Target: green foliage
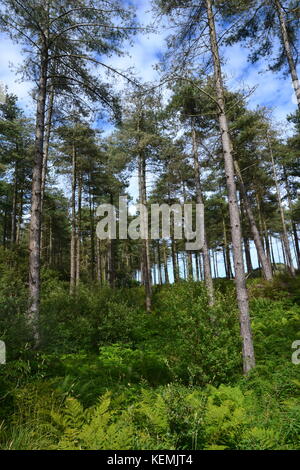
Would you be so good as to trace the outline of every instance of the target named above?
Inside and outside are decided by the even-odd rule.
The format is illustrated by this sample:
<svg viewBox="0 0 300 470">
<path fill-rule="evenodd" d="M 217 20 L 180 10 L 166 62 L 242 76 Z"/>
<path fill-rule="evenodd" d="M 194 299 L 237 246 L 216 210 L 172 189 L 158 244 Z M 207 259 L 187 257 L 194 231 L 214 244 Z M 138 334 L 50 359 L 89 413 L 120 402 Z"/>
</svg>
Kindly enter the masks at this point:
<svg viewBox="0 0 300 470">
<path fill-rule="evenodd" d="M 180 283 L 155 289 L 153 297 L 153 311 L 151 315 L 143 313 L 143 288 L 121 289 L 79 289 L 75 298 L 67 296 L 65 284 L 57 279 L 53 284 L 50 276 L 46 278 L 42 309 L 43 347 L 34 353 L 26 348 L 26 341 L 19 350 L 17 360 L 10 356 L 8 363 L 0 368 L 1 411 L 0 416 L 0 447 L 14 449 L 295 449 L 299 448 L 300 408 L 300 391 L 297 365 L 291 363 L 291 345 L 300 335 L 299 279 L 291 280 L 278 276 L 272 284 L 258 279 L 249 281 L 249 287 L 257 366 L 247 377 L 241 379 L 241 364 L 238 322 L 232 281 L 216 281 L 216 306 L 208 309 L 206 293 L 201 283 Z M 8 293 L 3 283 L 2 292 Z"/>
</svg>

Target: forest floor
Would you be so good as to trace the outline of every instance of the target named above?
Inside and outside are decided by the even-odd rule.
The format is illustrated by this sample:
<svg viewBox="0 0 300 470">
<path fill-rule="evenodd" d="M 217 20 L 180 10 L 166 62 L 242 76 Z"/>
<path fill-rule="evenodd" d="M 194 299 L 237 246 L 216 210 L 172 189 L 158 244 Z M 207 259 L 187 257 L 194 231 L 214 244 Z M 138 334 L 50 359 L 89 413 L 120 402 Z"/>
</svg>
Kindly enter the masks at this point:
<svg viewBox="0 0 300 470">
<path fill-rule="evenodd" d="M 1 306 L 0 324 L 7 350 L 7 363 L 0 366 L 0 448 L 5 449 L 191 449 L 300 449 L 300 366 L 292 362 L 293 343 L 300 338 L 300 276 L 295 279 L 279 276 L 270 284 L 260 279 L 248 280 L 255 350 L 257 365 L 247 377 L 243 377 L 238 315 L 233 281 L 215 280 L 217 299 L 214 307 L 209 308 L 204 288 L 201 282 L 186 282 L 154 288 L 152 314 L 144 313 L 144 290 L 140 287 L 114 289 L 82 286 L 74 297 L 69 297 L 67 285 L 51 274 L 44 276 L 41 316 L 42 348 L 33 352 L 27 339 L 28 332 L 24 323 L 25 291 L 16 279 L 1 282 Z"/>
</svg>

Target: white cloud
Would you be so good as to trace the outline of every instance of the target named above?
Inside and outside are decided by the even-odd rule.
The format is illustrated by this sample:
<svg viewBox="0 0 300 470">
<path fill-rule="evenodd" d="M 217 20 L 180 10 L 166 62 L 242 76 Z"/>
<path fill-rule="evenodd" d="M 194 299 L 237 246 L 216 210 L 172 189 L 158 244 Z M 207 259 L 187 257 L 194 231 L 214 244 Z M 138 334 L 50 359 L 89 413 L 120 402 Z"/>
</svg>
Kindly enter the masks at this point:
<svg viewBox="0 0 300 470">
<path fill-rule="evenodd" d="M 255 90 L 248 99 L 249 105 L 252 109 L 258 106 L 264 106 L 272 109 L 274 118 L 278 121 L 284 120 L 286 116 L 296 110 L 296 105 L 290 77 L 283 77 L 281 72 L 275 73 L 267 70 L 267 62 L 263 60 L 255 64 L 249 63 L 247 59 L 248 54 L 247 49 L 239 44 L 224 49 L 224 56 L 225 62 L 224 69 L 230 89 L 237 90 L 245 88 L 255 88 Z"/>
<path fill-rule="evenodd" d="M 22 50 L 21 46 L 15 44 L 8 38 L 2 35 L 1 34 L 0 49 L 1 64 L 0 73 L 0 81 L 8 87 L 8 92 L 16 95 L 22 108 L 29 113 L 31 112 L 33 103 L 30 92 L 33 87 L 33 83 L 26 81 L 20 81 L 20 77 L 16 74 L 16 70 L 22 65 L 23 59 Z"/>
</svg>

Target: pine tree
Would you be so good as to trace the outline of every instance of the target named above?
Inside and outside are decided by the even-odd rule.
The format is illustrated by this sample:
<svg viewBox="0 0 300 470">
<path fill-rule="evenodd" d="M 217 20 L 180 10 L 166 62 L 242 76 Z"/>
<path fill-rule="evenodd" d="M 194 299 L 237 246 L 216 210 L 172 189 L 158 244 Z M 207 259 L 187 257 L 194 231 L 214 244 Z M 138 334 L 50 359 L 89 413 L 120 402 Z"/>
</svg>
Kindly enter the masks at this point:
<svg viewBox="0 0 300 470">
<path fill-rule="evenodd" d="M 216 29 L 214 5 L 211 0 L 200 1 L 195 7 L 194 2 L 162 1 L 157 2 L 163 12 L 173 16 L 173 20 L 178 31 L 169 41 L 173 51 L 180 51 L 183 64 L 194 59 L 200 48 L 205 46 L 201 42 L 204 32 L 208 30 L 209 42 L 209 53 L 213 66 L 214 74 L 215 96 L 212 100 L 215 102 L 221 136 L 228 195 L 232 240 L 234 257 L 235 277 L 237 299 L 240 315 L 240 326 L 243 345 L 243 361 L 244 373 L 247 374 L 255 364 L 255 360 L 249 312 L 249 302 L 244 269 L 242 245 L 241 223 L 237 196 L 231 139 L 230 137 L 226 106 L 224 86 L 219 47 L 219 40 Z M 176 61 L 175 70 L 178 64 L 178 53 L 174 53 Z M 191 67 L 196 64 L 191 63 Z"/>
<path fill-rule="evenodd" d="M 35 344 L 38 345 L 40 340 L 38 327 L 40 292 L 40 254 L 41 232 L 41 207 L 44 149 L 46 120 L 45 116 L 50 80 L 55 89 L 76 88 L 79 94 L 85 93 L 92 98 L 110 104 L 109 88 L 102 83 L 96 75 L 91 73 L 89 65 L 101 66 L 111 71 L 110 67 L 96 57 L 107 55 L 113 52 L 120 52 L 118 47 L 124 38 L 127 38 L 137 27 L 131 22 L 132 14 L 131 10 L 123 7 L 119 0 L 86 0 L 77 6 L 71 0 L 49 0 L 45 2 L 10 0 L 4 0 L 0 18 L 1 29 L 9 34 L 14 40 L 23 44 L 29 51 L 25 65 L 26 75 L 35 80 L 37 84 L 36 97 L 35 159 L 33 168 L 29 252 L 29 280 L 30 302 L 27 318 L 32 327 Z"/>
</svg>

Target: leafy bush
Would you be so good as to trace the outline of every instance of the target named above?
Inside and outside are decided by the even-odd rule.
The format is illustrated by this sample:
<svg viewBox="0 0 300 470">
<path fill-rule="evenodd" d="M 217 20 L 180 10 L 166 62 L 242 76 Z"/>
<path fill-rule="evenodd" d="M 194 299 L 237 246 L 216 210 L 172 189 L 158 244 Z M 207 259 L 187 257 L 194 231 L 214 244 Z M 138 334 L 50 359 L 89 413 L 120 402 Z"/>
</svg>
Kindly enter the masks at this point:
<svg viewBox="0 0 300 470">
<path fill-rule="evenodd" d="M 74 297 L 70 297 L 65 283 L 45 271 L 41 321 L 43 343 L 40 351 L 31 351 L 24 320 L 26 294 L 20 277 L 13 278 L 13 269 L 3 269 L 0 285 L 0 305 L 4 305 L 0 317 L 2 336 L 8 344 L 8 363 L 0 369 L 0 444 L 2 448 L 22 449 L 196 449 L 299 449 L 300 406 L 299 367 L 291 363 L 291 345 L 300 335 L 299 280 L 287 280 L 277 277 L 272 284 L 256 279 L 250 281 L 251 310 L 257 366 L 246 378 L 241 377 L 241 348 L 234 288 L 232 281 L 217 280 L 216 305 L 209 309 L 206 293 L 202 283 L 184 283 L 154 288 L 152 315 L 144 312 L 143 288 L 118 289 L 81 287 Z M 14 281 L 15 291 L 7 286 Z"/>
</svg>

